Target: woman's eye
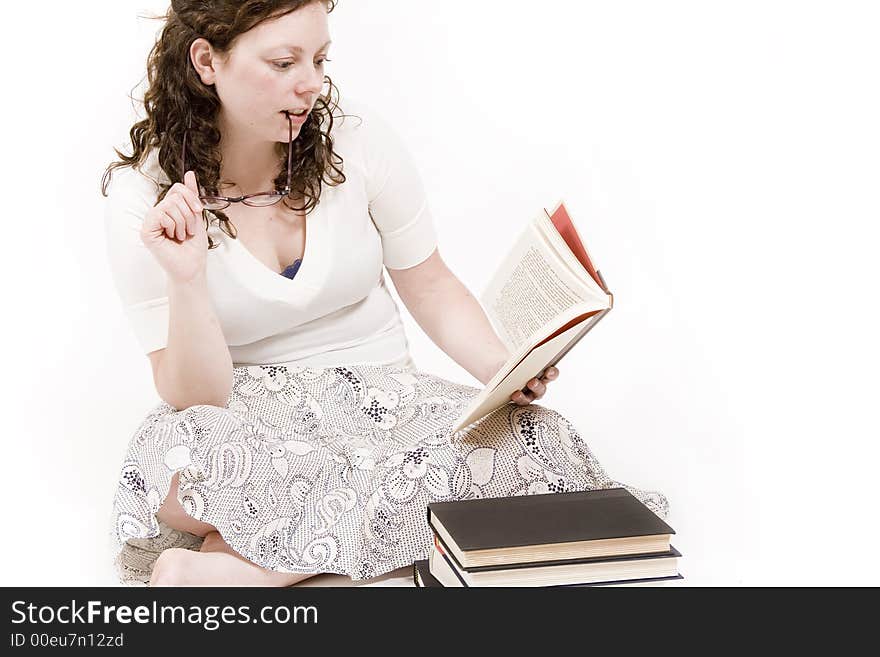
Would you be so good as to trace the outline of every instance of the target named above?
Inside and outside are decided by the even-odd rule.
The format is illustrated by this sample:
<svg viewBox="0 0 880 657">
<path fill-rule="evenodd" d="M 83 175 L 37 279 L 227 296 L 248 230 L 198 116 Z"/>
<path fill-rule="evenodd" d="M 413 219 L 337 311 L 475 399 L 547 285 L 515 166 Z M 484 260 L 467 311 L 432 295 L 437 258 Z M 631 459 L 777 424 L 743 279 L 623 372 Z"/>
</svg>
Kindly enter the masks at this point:
<svg viewBox="0 0 880 657">
<path fill-rule="evenodd" d="M 275 64 L 278 68 L 282 70 L 286 70 L 295 63 L 293 62 L 276 62 Z M 332 61 L 329 59 L 317 60 L 316 65 L 321 66 L 326 62 Z"/>
</svg>

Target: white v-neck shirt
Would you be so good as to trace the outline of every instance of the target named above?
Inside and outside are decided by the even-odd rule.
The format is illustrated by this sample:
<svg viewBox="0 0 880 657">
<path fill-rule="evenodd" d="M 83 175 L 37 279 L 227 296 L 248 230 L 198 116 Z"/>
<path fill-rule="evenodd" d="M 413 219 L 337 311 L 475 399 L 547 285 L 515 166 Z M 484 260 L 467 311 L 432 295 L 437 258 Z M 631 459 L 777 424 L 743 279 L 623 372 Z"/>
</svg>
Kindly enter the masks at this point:
<svg viewBox="0 0 880 657">
<path fill-rule="evenodd" d="M 410 153 L 389 123 L 372 108 L 359 101 L 340 102 L 340 109 L 350 116 L 333 118 L 333 150 L 342 157 L 346 182 L 337 186 L 322 185 L 320 201 L 307 217 L 305 247 L 300 268 L 292 280 L 268 268 L 236 240 L 221 231 L 215 217 L 207 231 L 218 246 L 207 253 L 207 289 L 235 366 L 263 364 L 287 364 L 321 367 L 368 363 L 415 367 L 397 305 L 386 287 L 383 269 L 408 269 L 426 260 L 437 247 L 437 236 L 420 175 Z M 169 182 L 153 149 L 140 171 L 130 167 L 114 169 L 105 206 L 105 229 L 111 271 L 128 320 L 145 354 L 167 347 L 169 319 L 166 273 L 141 241 L 140 232 L 146 211 L 155 205 L 160 190 L 156 181 Z"/>
</svg>

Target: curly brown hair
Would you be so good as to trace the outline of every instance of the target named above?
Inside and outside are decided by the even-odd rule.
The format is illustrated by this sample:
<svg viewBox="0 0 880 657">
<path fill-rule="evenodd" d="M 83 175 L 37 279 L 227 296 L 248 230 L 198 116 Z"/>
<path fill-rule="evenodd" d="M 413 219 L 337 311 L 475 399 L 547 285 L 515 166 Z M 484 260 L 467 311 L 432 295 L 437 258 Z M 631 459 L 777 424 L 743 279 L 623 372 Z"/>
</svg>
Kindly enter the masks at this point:
<svg viewBox="0 0 880 657">
<path fill-rule="evenodd" d="M 172 183 L 179 180 L 184 130 L 187 134 L 187 160 L 208 195 L 219 194 L 221 156 L 219 145 L 222 136 L 216 123 L 221 104 L 215 88 L 202 83 L 190 60 L 190 47 L 197 38 L 206 38 L 215 50 L 225 55 L 230 51 L 236 38 L 266 20 L 274 19 L 315 3 L 324 3 L 330 14 L 339 0 L 173 0 L 165 15 L 156 17 L 165 21 L 165 26 L 150 52 L 147 63 L 148 87 L 143 100 L 147 118 L 134 124 L 130 131 L 133 153 L 128 156 L 113 148 L 120 160 L 110 164 L 103 174 L 101 192 L 106 197 L 113 169 L 128 166 L 138 167 L 143 164 L 152 148 L 158 148 L 158 163 Z M 333 187 L 345 182 L 342 157 L 333 151 L 332 131 L 334 111 L 338 108 L 338 90 L 328 75 L 324 75 L 329 90 L 315 101 L 314 108 L 293 143 L 291 191 L 282 201 L 289 209 L 309 213 L 319 202 L 323 182 Z M 287 144 L 276 143 L 280 169 L 275 179 L 276 190 L 286 185 Z M 213 211 L 224 233 L 235 239 L 235 228 L 223 212 Z M 163 199 L 172 185 L 161 184 L 156 203 Z M 306 201 L 304 207 L 296 208 L 288 201 L 299 197 Z M 209 249 L 218 247 L 208 235 Z M 202 213 L 207 228 L 209 224 L 207 213 Z"/>
</svg>

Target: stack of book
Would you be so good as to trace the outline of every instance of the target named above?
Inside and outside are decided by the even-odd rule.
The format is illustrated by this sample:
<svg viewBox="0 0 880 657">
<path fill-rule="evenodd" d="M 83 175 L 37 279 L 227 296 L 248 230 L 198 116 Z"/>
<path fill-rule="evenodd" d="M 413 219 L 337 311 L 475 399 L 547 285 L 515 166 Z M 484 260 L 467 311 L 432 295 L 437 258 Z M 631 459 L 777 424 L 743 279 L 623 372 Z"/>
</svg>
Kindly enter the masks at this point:
<svg viewBox="0 0 880 657">
<path fill-rule="evenodd" d="M 515 587 L 653 585 L 683 579 L 678 570 L 678 558 L 683 555 L 669 543 L 674 530 L 624 488 L 439 502 L 427 505 L 428 522 L 434 535 L 434 545 L 428 559 L 413 564 L 413 578 L 416 586 L 471 587 Z"/>
</svg>

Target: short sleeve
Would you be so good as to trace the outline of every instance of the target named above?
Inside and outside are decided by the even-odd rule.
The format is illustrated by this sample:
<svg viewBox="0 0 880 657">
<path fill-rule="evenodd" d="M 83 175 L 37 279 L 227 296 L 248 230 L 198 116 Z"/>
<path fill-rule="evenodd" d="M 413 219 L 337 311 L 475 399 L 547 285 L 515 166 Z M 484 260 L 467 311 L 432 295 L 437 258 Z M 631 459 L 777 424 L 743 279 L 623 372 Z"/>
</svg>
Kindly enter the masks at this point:
<svg viewBox="0 0 880 657">
<path fill-rule="evenodd" d="M 146 212 L 155 205 L 159 190 L 158 185 L 135 169 L 125 167 L 113 170 L 105 206 L 104 219 L 107 252 L 112 275 L 126 315 L 139 343 L 146 354 L 166 347 L 169 322 L 169 305 L 167 293 L 167 277 L 164 270 L 141 241 L 140 233 Z"/>
<path fill-rule="evenodd" d="M 428 258 L 437 247 L 437 234 L 421 177 L 414 160 L 400 137 L 384 118 L 373 109 L 363 106 L 357 113 L 363 120 L 358 129 L 362 135 L 363 153 L 370 215 L 381 237 L 384 265 L 390 269 L 406 269 L 416 266 Z"/>
</svg>

